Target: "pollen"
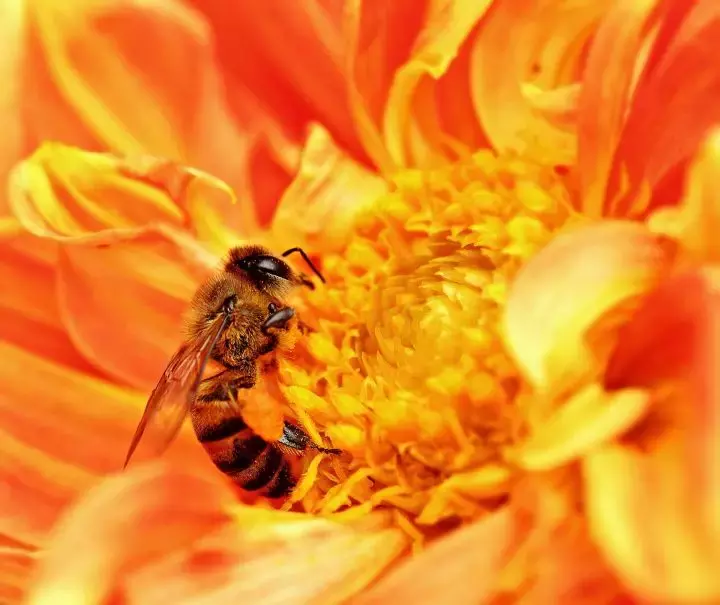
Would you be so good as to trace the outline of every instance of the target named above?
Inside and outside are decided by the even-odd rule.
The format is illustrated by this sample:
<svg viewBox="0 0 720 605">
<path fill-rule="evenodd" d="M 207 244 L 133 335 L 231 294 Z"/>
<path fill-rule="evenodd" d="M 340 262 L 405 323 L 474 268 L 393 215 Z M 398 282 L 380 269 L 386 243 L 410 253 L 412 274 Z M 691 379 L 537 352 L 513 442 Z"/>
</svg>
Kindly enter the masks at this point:
<svg viewBox="0 0 720 605">
<path fill-rule="evenodd" d="M 469 521 L 502 504 L 516 472 L 505 462 L 504 451 L 511 446 L 521 419 L 514 401 L 520 380 L 504 348 L 498 326 L 511 280 L 524 261 L 546 243 L 571 215 L 569 196 L 554 168 L 482 151 L 464 161 L 432 171 L 406 171 L 394 177 L 390 189 L 362 219 L 348 248 L 322 260 L 327 284 L 303 296 L 303 312 L 317 329 L 305 340 L 303 352 L 282 363 L 280 376 L 288 403 L 311 435 L 323 436 L 324 445 L 342 449 L 344 454 L 314 459 L 292 500 L 292 505 L 310 513 L 353 517 L 375 508 L 390 508 L 414 537 L 428 535 L 441 524 Z"/>
</svg>

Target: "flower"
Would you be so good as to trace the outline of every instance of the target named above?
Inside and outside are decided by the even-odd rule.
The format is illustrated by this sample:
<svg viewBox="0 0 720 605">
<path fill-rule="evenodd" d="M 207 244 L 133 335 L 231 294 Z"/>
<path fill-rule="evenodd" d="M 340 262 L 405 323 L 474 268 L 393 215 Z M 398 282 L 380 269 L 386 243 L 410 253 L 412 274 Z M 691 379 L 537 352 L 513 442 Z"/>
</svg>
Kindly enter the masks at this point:
<svg viewBox="0 0 720 605">
<path fill-rule="evenodd" d="M 661 444 L 678 422 L 652 419 L 689 391 L 666 391 L 668 367 L 643 364 L 649 343 L 677 342 L 672 285 L 688 283 L 701 309 L 709 280 L 676 281 L 683 263 L 713 260 L 695 204 L 672 208 L 679 196 L 677 178 L 714 119 L 714 88 L 679 84 L 712 81 L 715 62 L 696 49 L 714 38 L 716 9 L 709 3 L 655 2 L 615 5 L 500 0 L 493 3 L 366 2 L 348 4 L 348 98 L 360 140 L 376 171 L 336 146 L 327 128 L 312 126 L 294 179 L 284 192 L 266 228 L 233 220 L 232 190 L 246 191 L 220 172 L 184 167 L 187 157 L 159 160 L 144 147 L 100 154 L 48 142 L 15 169 L 11 182 L 10 209 L 24 232 L 8 235 L 7 247 L 33 259 L 56 281 L 57 306 L 15 302 L 14 310 L 41 309 L 32 320 L 54 328 L 52 347 L 19 337 L 5 346 L 2 381 L 10 386 L 8 402 L 26 396 L 28 404 L 1 407 L 0 473 L 11 497 L 0 521 L 0 533 L 9 535 L 5 568 L 27 566 L 36 547 L 46 547 L 28 602 L 223 602 L 237 599 L 373 603 L 400 596 L 417 601 L 609 602 L 715 595 L 705 566 L 714 552 L 683 527 L 683 565 L 676 574 L 658 575 L 647 562 L 674 541 L 635 513 L 642 509 L 617 467 L 627 461 L 648 486 L 659 470 L 678 478 L 686 467 L 713 493 L 706 448 L 675 468 L 653 449 L 641 460 L 627 449 L 659 428 Z M 167 464 L 157 463 L 97 482 L 119 462 L 144 400 L 177 342 L 179 316 L 194 288 L 228 245 L 250 239 L 278 248 L 303 245 L 320 258 L 328 284 L 292 302 L 316 329 L 280 367 L 281 394 L 314 439 L 344 449 L 345 457 L 314 456 L 285 512 L 240 503 L 185 430 L 169 453 Z M 681 367 L 712 367 L 711 347 L 680 348 Z M 663 115 L 683 144 L 668 144 L 644 118 Z M 690 422 L 673 446 L 701 432 L 710 444 L 713 426 Z M 682 483 L 669 486 L 664 520 L 678 521 L 671 507 Z M 688 181 L 696 188 L 710 172 L 702 157 Z M 510 31 L 517 40 L 507 62 L 496 58 Z M 95 483 L 53 528 L 59 509 Z M 712 530 L 712 501 L 697 503 Z M 701 107 L 689 125 L 677 107 Z M 703 581 L 688 592 L 684 572 Z M 652 141 L 651 153 L 637 154 L 639 141 Z M 611 485 L 618 502 L 608 502 L 603 486 Z M 18 382 L 21 370 L 39 380 Z M 656 322 L 652 308 L 667 310 Z"/>
</svg>

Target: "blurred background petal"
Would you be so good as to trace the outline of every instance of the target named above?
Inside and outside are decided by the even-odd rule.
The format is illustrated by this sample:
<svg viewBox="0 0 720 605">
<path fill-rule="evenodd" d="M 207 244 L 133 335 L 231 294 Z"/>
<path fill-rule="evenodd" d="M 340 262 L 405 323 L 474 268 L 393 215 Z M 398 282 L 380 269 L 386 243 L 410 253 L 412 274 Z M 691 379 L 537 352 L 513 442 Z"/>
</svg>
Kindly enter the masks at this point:
<svg viewBox="0 0 720 605">
<path fill-rule="evenodd" d="M 641 225 L 627 221 L 609 222 L 573 229 L 558 236 L 523 267 L 513 284 L 504 317 L 505 338 L 518 363 L 527 377 L 539 391 L 555 396 L 577 385 L 578 381 L 593 375 L 598 362 L 587 338 L 588 330 L 614 309 L 643 294 L 660 280 L 668 271 L 672 258 L 658 239 Z"/>
<path fill-rule="evenodd" d="M 573 164 L 576 152 L 576 137 L 573 129 L 558 124 L 535 110 L 537 94 L 550 93 L 577 82 L 584 66 L 584 51 L 595 26 L 607 8 L 594 0 L 572 1 L 499 0 L 495 2 L 474 46 L 472 61 L 472 94 L 477 116 L 493 146 L 500 151 L 514 150 L 548 163 Z M 508 34 L 512 30 L 512 42 L 508 44 Z"/>
<path fill-rule="evenodd" d="M 233 505 L 233 494 L 212 474 L 203 478 L 155 464 L 136 469 L 121 476 L 110 478 L 86 494 L 64 517 L 56 529 L 51 549 L 43 560 L 38 579 L 28 602 L 36 605 L 55 604 L 60 599 L 86 605 L 101 603 L 118 589 L 130 603 L 236 603 L 241 600 L 263 603 L 339 602 L 372 580 L 385 565 L 405 549 L 407 540 L 399 531 L 383 527 L 382 515 L 354 527 L 292 513 L 279 513 Z M 125 505 L 121 508 L 112 505 L 120 499 Z"/>
</svg>

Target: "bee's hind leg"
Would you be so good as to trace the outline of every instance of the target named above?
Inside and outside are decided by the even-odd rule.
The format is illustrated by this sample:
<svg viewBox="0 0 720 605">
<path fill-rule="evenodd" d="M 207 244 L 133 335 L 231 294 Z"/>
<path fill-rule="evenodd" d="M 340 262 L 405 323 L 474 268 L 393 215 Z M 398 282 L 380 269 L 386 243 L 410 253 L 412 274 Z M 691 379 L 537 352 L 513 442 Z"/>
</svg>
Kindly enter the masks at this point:
<svg viewBox="0 0 720 605">
<path fill-rule="evenodd" d="M 276 444 L 282 448 L 292 450 L 298 455 L 309 449 L 313 449 L 324 453 L 335 454 L 339 454 L 343 451 L 335 448 L 327 448 L 321 447 L 314 443 L 303 429 L 298 426 L 285 421 L 283 429 L 283 434 Z"/>
</svg>

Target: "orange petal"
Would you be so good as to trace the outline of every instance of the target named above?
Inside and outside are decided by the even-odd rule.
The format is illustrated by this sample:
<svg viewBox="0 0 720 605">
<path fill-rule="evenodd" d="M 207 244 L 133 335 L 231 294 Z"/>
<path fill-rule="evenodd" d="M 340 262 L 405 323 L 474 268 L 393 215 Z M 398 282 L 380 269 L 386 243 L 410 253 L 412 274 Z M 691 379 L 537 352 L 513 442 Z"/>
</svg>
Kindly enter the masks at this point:
<svg viewBox="0 0 720 605">
<path fill-rule="evenodd" d="M 384 181 L 351 159 L 340 150 L 321 126 L 314 126 L 311 130 L 303 154 L 299 170 L 293 182 L 285 192 L 276 210 L 272 225 L 272 236 L 278 249 L 294 246 L 301 246 L 315 253 L 332 252 L 344 249 L 353 233 L 356 219 L 371 210 L 373 204 L 388 189 Z"/>
<path fill-rule="evenodd" d="M 716 184 L 718 171 L 720 170 L 720 129 L 716 129 L 707 138 L 703 147 L 691 167 L 687 180 L 686 193 L 681 206 L 662 208 L 656 211 L 649 219 L 649 225 L 652 230 L 675 238 L 681 241 L 684 253 L 693 261 L 719 262 L 720 258 L 720 244 L 716 236 L 720 228 L 720 197 Z"/>
<path fill-rule="evenodd" d="M 594 371 L 596 363 L 588 343 L 588 331 L 612 310 L 646 292 L 662 277 L 671 260 L 662 243 L 641 224 L 617 221 L 608 221 L 558 235 L 552 242 L 525 265 L 518 275 L 511 291 L 504 318 L 505 341 L 527 377 L 542 391 L 558 389 Z"/>
<path fill-rule="evenodd" d="M 126 0 L 98 3 L 93 0 L 77 1 L 72 11 L 65 11 L 52 1 L 34 0 L 28 4 L 32 35 L 30 63 L 35 69 L 27 71 L 29 89 L 48 91 L 50 95 L 30 96 L 29 121 L 38 140 L 56 139 L 94 148 L 108 148 L 124 153 L 149 153 L 198 166 L 224 177 L 231 177 L 234 164 L 226 149 L 240 145 L 240 138 L 223 104 L 223 89 L 215 66 L 209 32 L 197 15 L 178 2 L 161 0 L 140 4 Z M 148 53 L 145 42 L 149 39 L 156 40 L 164 52 Z"/>
<path fill-rule="evenodd" d="M 3 133 L 3 140 L 0 149 L 0 182 L 5 183 L 12 166 L 19 160 L 24 151 L 24 138 L 25 134 L 21 118 L 25 100 L 22 96 L 21 75 L 23 71 L 24 45 L 26 32 L 24 28 L 25 10 L 22 3 L 8 3 L 3 5 L 2 14 L 2 35 L 4 51 L 0 60 L 0 70 L 4 83 L 0 92 L 0 129 Z M 0 192 L 0 218 L 9 215 L 6 191 Z"/>
<path fill-rule="evenodd" d="M 103 474 L 121 469 L 129 443 L 146 401 L 146 393 L 131 392 L 83 373 L 62 367 L 7 344 L 0 344 L 0 386 L 0 491 L 3 495 L 3 504 L 0 508 L 0 532 L 33 545 L 43 545 L 48 530 L 64 507 Z M 188 427 L 168 452 L 167 457 L 184 467 L 205 469 L 213 475 L 212 466 Z"/>
<path fill-rule="evenodd" d="M 18 605 L 23 602 L 32 578 L 36 562 L 36 553 L 34 549 L 21 544 L 11 542 L 5 546 L 2 536 L 0 539 L 0 602 L 7 605 Z"/>
<path fill-rule="evenodd" d="M 440 142 L 437 134 L 423 129 L 430 120 L 419 113 L 423 112 L 423 104 L 417 98 L 419 92 L 431 97 L 434 93 L 430 80 L 437 80 L 445 74 L 453 60 L 491 4 L 491 0 L 444 0 L 431 4 L 425 18 L 425 23 L 418 36 L 409 58 L 395 73 L 389 91 L 383 116 L 382 129 L 387 150 L 396 165 L 432 165 L 442 150 L 436 148 Z"/>
<path fill-rule="evenodd" d="M 578 131 L 578 159 L 580 171 L 582 210 L 587 216 L 598 217 L 603 214 L 606 190 L 612 164 L 626 115 L 635 76 L 634 68 L 646 39 L 647 32 L 653 19 L 657 17 L 654 11 L 662 0 L 638 0 L 638 1 L 618 3 L 608 9 L 597 30 L 587 61 L 580 100 Z"/>
<path fill-rule="evenodd" d="M 632 182 L 646 181 L 653 187 L 670 178 L 674 169 L 682 169 L 682 165 L 696 150 L 709 130 L 720 121 L 720 107 L 717 102 L 720 91 L 720 76 L 717 65 L 720 48 L 720 5 L 711 0 L 688 3 L 682 0 L 668 1 L 654 53 L 637 85 L 618 155 L 621 161 L 625 162 Z M 668 193 L 659 191 L 654 204 L 666 205 Z"/>
<path fill-rule="evenodd" d="M 718 442 L 720 433 L 718 406 L 720 399 L 717 371 L 720 355 L 720 334 L 718 330 L 720 311 L 720 273 L 714 268 L 699 272 L 675 276 L 649 295 L 630 322 L 620 331 L 616 350 L 609 365 L 605 383 L 616 389 L 628 386 L 663 387 L 658 393 L 668 393 L 668 387 L 673 386 L 673 398 L 658 405 L 668 407 L 662 433 L 654 437 L 649 454 L 619 447 L 602 448 L 590 454 L 585 461 L 588 509 L 596 540 L 620 575 L 640 596 L 653 602 L 713 602 L 720 598 L 720 588 L 715 563 L 720 555 L 720 518 L 718 514 L 720 483 Z"/>
<path fill-rule="evenodd" d="M 706 287 L 696 273 L 676 275 L 644 298 L 642 305 L 633 315 L 630 321 L 619 329 L 616 346 L 608 361 L 604 381 L 607 389 L 642 388 L 652 388 L 667 380 L 676 380 L 687 376 L 689 372 L 694 372 L 701 340 L 710 327 L 704 300 Z"/>
<path fill-rule="evenodd" d="M 296 142 L 304 138 L 307 125 L 314 120 L 324 124 L 343 147 L 362 158 L 363 153 L 358 141 L 348 103 L 343 68 L 345 46 L 342 34 L 342 12 L 339 7 L 319 0 L 283 0 L 270 3 L 241 0 L 229 4 L 220 0 L 195 0 L 190 2 L 208 21 L 216 41 L 218 61 L 226 74 L 226 83 L 229 89 L 228 102 L 244 128 L 250 129 L 258 111 L 269 115 Z M 254 97 L 258 107 L 252 107 Z"/>
<path fill-rule="evenodd" d="M 216 530 L 229 521 L 227 510 L 232 501 L 231 493 L 217 484 L 192 475 L 169 472 L 161 466 L 154 465 L 140 468 L 106 480 L 85 495 L 64 517 L 55 529 L 49 549 L 45 553 L 37 578 L 27 602 L 34 605 L 63 602 L 87 605 L 104 602 L 120 573 L 151 560 L 188 546 L 203 535 Z"/>
<path fill-rule="evenodd" d="M 55 363 L 97 375 L 96 371 L 77 350 L 68 335 L 58 309 L 56 288 L 57 270 L 54 259 L 57 255 L 57 244 L 34 237 L 26 233 L 18 226 L 17 232 L 2 236 L 0 240 L 0 283 L 11 285 L 0 290 L 0 332 L 3 340 Z"/>
<path fill-rule="evenodd" d="M 476 113 L 493 146 L 500 151 L 514 150 L 537 155 L 542 161 L 563 164 L 573 163 L 575 155 L 575 135 L 564 127 L 560 128 L 535 110 L 525 91 L 525 83 L 537 78 L 543 89 L 550 90 L 571 84 L 576 76 L 582 56 L 583 44 L 594 25 L 606 9 L 600 4 L 591 0 L 576 2 L 537 3 L 533 0 L 504 0 L 495 3 L 480 31 L 473 50 L 472 65 L 472 92 Z M 512 44 L 508 45 L 508 31 L 513 31 Z"/>
<path fill-rule="evenodd" d="M 168 603 L 203 605 L 248 602 L 263 604 L 280 603 L 291 605 L 310 603 L 342 603 L 363 589 L 396 560 L 407 547 L 407 539 L 398 529 L 384 529 L 380 526 L 354 528 L 303 515 L 287 517 L 282 512 L 243 508 L 237 526 L 227 526 L 223 532 L 200 542 L 194 551 L 178 559 L 143 570 L 128 581 L 128 602 L 151 605 Z"/>
<path fill-rule="evenodd" d="M 95 365 L 123 382 L 145 389 L 154 384 L 180 339 L 181 316 L 196 287 L 215 265 L 216 259 L 185 233 L 164 223 L 184 220 L 184 209 L 192 210 L 214 195 L 233 200 L 233 195 L 223 183 L 203 173 L 147 156 L 128 161 L 110 155 L 89 153 L 54 145 L 45 147 L 17 168 L 11 186 L 13 209 L 27 230 L 39 236 L 61 241 L 65 244 L 58 258 L 58 294 L 61 315 L 74 344 Z M 145 227 L 132 226 L 144 222 L 155 224 Z M 103 193 L 102 202 L 97 199 L 99 191 Z M 123 229 L 107 229 L 120 224 Z"/>
<path fill-rule="evenodd" d="M 476 26 L 475 31 L 469 34 L 468 39 L 460 48 L 456 57 L 450 64 L 445 74 L 439 78 L 431 90 L 436 100 L 435 107 L 438 116 L 433 116 L 437 121 L 440 138 L 445 137 L 447 146 L 452 145 L 455 151 L 463 155 L 481 148 L 489 147 L 489 142 L 477 119 L 472 98 L 471 80 L 468 76 L 471 72 L 471 62 L 474 45 L 473 41 L 477 35 L 477 31 L 482 27 L 482 19 Z"/>
<path fill-rule="evenodd" d="M 714 540 L 720 551 L 720 517 L 717 513 L 720 502 L 720 468 L 717 463 L 720 437 L 720 418 L 718 411 L 720 392 L 717 369 L 720 358 L 720 334 L 717 327 L 720 313 L 720 272 L 714 267 L 698 272 L 677 275 L 649 295 L 630 323 L 620 330 L 616 349 L 609 360 L 605 381 L 609 388 L 642 387 L 649 388 L 669 383 L 681 385 L 682 391 L 688 399 L 685 417 L 689 416 L 688 437 L 692 441 L 687 453 L 687 475 L 692 481 L 697 504 L 702 508 L 701 520 L 705 525 L 704 534 Z"/>
<path fill-rule="evenodd" d="M 96 237 L 92 245 L 69 245 L 61 249 L 58 270 L 58 299 L 64 323 L 73 342 L 86 358 L 114 378 L 146 391 L 156 384 L 167 362 L 180 344 L 182 337 L 182 318 L 195 289 L 210 272 L 212 264 L 190 260 L 200 256 L 196 253 L 197 246 L 187 238 L 171 229 L 157 227 L 108 234 L 106 238 Z"/>
<path fill-rule="evenodd" d="M 406 540 L 398 530 L 386 529 L 377 524 L 357 529 L 302 515 L 239 506 L 233 520 L 227 516 L 231 505 L 227 491 L 207 480 L 149 467 L 108 480 L 80 501 L 59 526 L 28 604 L 56 603 L 60 595 L 79 605 L 100 603 L 112 590 L 121 591 L 128 603 L 234 603 L 242 601 L 272 603 L 340 602 L 367 584 L 405 548 Z"/>
<path fill-rule="evenodd" d="M 55 4 L 46 0 L 33 0 L 29 13 L 33 26 L 29 30 L 24 87 L 28 115 L 29 149 L 48 140 L 56 140 L 90 150 L 108 149 L 120 153 L 148 153 L 202 168 L 230 183 L 242 196 L 244 204 L 235 209 L 207 200 L 200 212 L 189 212 L 205 237 L 205 229 L 223 232 L 228 229 L 251 234 L 258 226 L 254 204 L 271 209 L 277 204 L 276 190 L 268 198 L 254 162 L 268 139 L 274 155 L 297 155 L 297 146 L 285 138 L 280 124 L 260 106 L 248 89 L 239 93 L 232 82 L 221 81 L 210 33 L 201 16 L 175 0 L 157 0 L 140 4 L 127 0 L 113 0 L 98 6 L 94 0 L 82 0 L 70 13 L 58 12 Z M 245 107 L 239 127 L 226 107 L 226 86 L 233 87 L 232 101 L 241 98 Z M 142 41 L 161 38 L 164 50 L 148 58 Z M 247 45 L 237 56 L 247 57 Z M 289 169 L 283 156 L 282 171 Z"/>
<path fill-rule="evenodd" d="M 254 432 L 268 441 L 276 441 L 282 436 L 284 420 L 283 410 L 279 402 L 267 390 L 264 379 L 242 398 L 242 418 Z"/>
<path fill-rule="evenodd" d="M 391 173 L 398 167 L 395 160 L 385 147 L 382 124 L 388 97 L 396 72 L 411 56 L 430 4 L 427 0 L 400 0 L 390 3 L 383 0 L 354 0 L 347 5 L 346 34 L 349 46 L 348 83 L 351 107 L 360 139 L 369 156 L 382 172 Z"/>
<path fill-rule="evenodd" d="M 419 605 L 442 603 L 465 604 L 476 604 L 488 601 L 496 587 L 497 575 L 509 559 L 518 540 L 517 529 L 510 511 L 506 509 L 478 521 L 439 540 L 417 555 L 400 566 L 368 591 L 351 601 L 352 605 L 367 605 L 381 603 L 401 602 Z"/>
</svg>

